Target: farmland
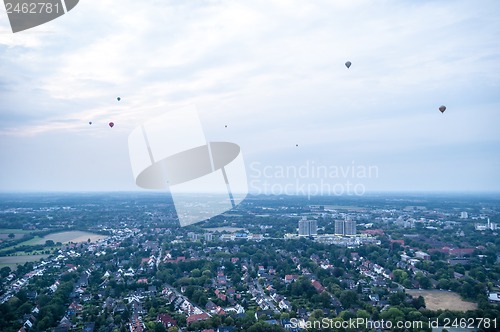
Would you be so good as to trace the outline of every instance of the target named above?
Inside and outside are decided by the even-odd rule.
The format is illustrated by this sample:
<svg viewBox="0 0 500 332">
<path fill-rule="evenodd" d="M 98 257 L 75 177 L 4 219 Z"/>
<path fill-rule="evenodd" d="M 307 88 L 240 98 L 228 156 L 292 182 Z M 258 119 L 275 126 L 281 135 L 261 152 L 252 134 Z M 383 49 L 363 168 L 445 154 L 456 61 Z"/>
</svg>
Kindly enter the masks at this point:
<svg viewBox="0 0 500 332">
<path fill-rule="evenodd" d="M 108 236 L 88 232 L 78 231 L 68 231 L 66 232 L 62 232 L 49 234 L 43 237 L 42 238 L 38 237 L 34 239 L 35 241 L 29 244 L 44 244 L 47 240 L 51 240 L 55 243 L 60 242 L 64 244 L 70 242 L 77 243 L 84 242 L 88 241 L 89 238 L 91 242 L 106 238 Z"/>
</svg>

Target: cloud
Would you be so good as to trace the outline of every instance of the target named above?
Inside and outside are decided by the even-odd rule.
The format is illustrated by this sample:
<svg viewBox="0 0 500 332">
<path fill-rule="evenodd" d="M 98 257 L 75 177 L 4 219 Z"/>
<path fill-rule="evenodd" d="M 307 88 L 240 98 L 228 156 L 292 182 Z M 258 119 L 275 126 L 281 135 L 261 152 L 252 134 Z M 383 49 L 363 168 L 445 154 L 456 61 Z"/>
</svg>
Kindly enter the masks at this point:
<svg viewBox="0 0 500 332">
<path fill-rule="evenodd" d="M 228 1 L 187 2 L 165 1 L 93 1 L 82 2 L 68 14 L 45 25 L 17 34 L 0 33 L 0 139 L 22 146 L 28 142 L 23 138 L 61 137 L 69 147 L 74 137 L 84 137 L 94 149 L 105 149 L 97 144 L 109 134 L 107 123 L 112 120 L 116 125 L 112 131 L 123 140 L 140 123 L 165 111 L 189 104 L 197 105 L 209 139 L 223 139 L 240 143 L 246 156 L 271 162 L 296 162 L 305 156 L 332 162 L 335 158 L 325 156 L 325 151 L 345 158 L 368 159 L 389 158 L 393 164 L 419 164 L 398 156 L 405 151 L 429 151 L 419 155 L 429 161 L 440 147 L 465 145 L 464 152 L 486 143 L 491 147 L 500 146 L 500 138 L 494 123 L 498 122 L 500 55 L 498 14 L 500 6 L 496 1 L 486 1 L 480 6 L 470 2 L 350 1 L 346 2 Z M 36 145 L 50 157 L 52 153 L 42 139 Z M 0 31 L 8 30 L 7 18 L 0 16 Z M 449 109 L 442 115 L 436 110 L 443 103 Z M 350 70 L 343 66 L 346 60 L 353 61 Z M 128 168 L 127 163 L 115 167 Z M 500 188 L 498 181 L 491 185 Z"/>
</svg>

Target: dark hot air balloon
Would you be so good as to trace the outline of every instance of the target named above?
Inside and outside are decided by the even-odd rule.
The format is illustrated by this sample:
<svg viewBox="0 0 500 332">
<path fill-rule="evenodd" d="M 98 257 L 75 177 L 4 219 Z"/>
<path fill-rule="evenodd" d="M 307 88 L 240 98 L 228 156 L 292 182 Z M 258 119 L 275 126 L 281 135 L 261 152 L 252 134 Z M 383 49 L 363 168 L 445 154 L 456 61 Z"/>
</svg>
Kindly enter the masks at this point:
<svg viewBox="0 0 500 332">
<path fill-rule="evenodd" d="M 351 62 L 349 61 L 348 60 L 345 64 L 345 66 L 349 69 L 351 65 Z"/>
<path fill-rule="evenodd" d="M 109 125 L 112 129 L 114 125 L 114 123 L 112 122 L 110 122 Z"/>
<path fill-rule="evenodd" d="M 120 101 L 122 99 L 119 97 L 117 97 L 117 101 Z"/>
<path fill-rule="evenodd" d="M 90 120 L 89 125 L 92 125 L 92 122 Z"/>
<path fill-rule="evenodd" d="M 439 107 L 440 112 L 443 113 L 444 113 L 445 109 L 446 111 L 446 106 L 443 105 Z"/>
</svg>

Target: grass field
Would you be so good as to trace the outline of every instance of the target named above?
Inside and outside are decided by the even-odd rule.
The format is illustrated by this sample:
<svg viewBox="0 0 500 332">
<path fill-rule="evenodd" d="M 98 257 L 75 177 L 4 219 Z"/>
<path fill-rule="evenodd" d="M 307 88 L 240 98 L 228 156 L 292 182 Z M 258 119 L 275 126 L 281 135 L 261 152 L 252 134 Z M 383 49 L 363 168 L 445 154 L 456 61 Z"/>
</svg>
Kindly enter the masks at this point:
<svg viewBox="0 0 500 332">
<path fill-rule="evenodd" d="M 477 303 L 469 302 L 462 300 L 459 294 L 452 292 L 436 290 L 426 290 L 406 289 L 406 293 L 407 293 L 414 297 L 422 296 L 425 300 L 426 308 L 432 310 L 439 310 L 437 309 L 446 310 L 459 311 L 464 312 L 468 310 L 473 310 L 477 309 Z"/>
<path fill-rule="evenodd" d="M 11 233 L 15 235 L 14 239 L 18 239 L 25 235 L 26 234 L 30 233 L 31 231 L 19 229 L 12 229 L 0 228 L 0 239 L 9 239 L 8 236 Z"/>
<path fill-rule="evenodd" d="M 102 239 L 106 238 L 108 236 L 88 232 L 78 231 L 69 231 L 63 232 L 49 234 L 43 237 L 37 236 L 30 240 L 22 242 L 14 246 L 11 246 L 0 250 L 0 253 L 4 251 L 14 249 L 24 245 L 34 245 L 45 244 L 46 240 L 51 240 L 55 243 L 60 242 L 64 244 L 67 243 L 72 242 L 76 243 L 85 242 L 89 239 L 93 242 Z"/>
<path fill-rule="evenodd" d="M 62 232 L 49 234 L 41 238 L 34 238 L 35 242 L 29 244 L 45 244 L 45 241 L 50 240 L 54 241 L 54 243 L 61 242 L 62 244 L 72 242 L 76 243 L 85 242 L 89 239 L 93 242 L 102 239 L 106 238 L 108 236 L 88 232 L 78 231 L 68 231 L 66 232 Z"/>
<path fill-rule="evenodd" d="M 0 228 L 0 234 L 8 234 L 12 233 L 17 234 L 26 234 L 31 232 L 33 232 L 29 230 L 17 229 L 12 229 Z"/>
<path fill-rule="evenodd" d="M 21 265 L 27 262 L 31 262 L 40 260 L 40 259 L 48 257 L 48 255 L 20 255 L 18 256 L 14 256 L 0 257 L 0 268 L 7 266 L 8 266 L 12 269 L 15 269 L 16 265 L 21 264 Z"/>
</svg>

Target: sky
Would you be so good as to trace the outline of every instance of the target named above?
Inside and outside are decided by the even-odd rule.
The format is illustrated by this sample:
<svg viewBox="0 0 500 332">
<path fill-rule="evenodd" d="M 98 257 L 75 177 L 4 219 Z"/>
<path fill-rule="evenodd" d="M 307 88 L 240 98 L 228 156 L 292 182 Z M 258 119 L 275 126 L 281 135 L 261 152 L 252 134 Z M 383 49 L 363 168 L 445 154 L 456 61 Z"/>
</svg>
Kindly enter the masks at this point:
<svg viewBox="0 0 500 332">
<path fill-rule="evenodd" d="M 136 185 L 129 158 L 128 135 L 144 122 L 176 109 L 195 105 L 207 140 L 239 144 L 245 164 L 249 190 L 253 193 L 292 194 L 357 194 L 374 191 L 500 192 L 500 1 L 415 1 L 409 0 L 363 1 L 242 1 L 82 0 L 72 11 L 46 24 L 13 34 L 5 11 L 0 10 L 0 191 L 145 191 Z M 448 108 L 442 115 L 438 109 L 442 104 Z M 345 65 L 346 60 L 353 63 L 348 70 Z"/>
</svg>

